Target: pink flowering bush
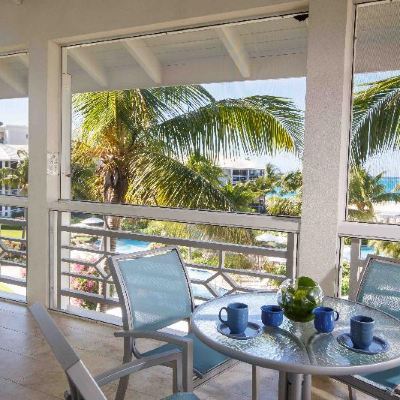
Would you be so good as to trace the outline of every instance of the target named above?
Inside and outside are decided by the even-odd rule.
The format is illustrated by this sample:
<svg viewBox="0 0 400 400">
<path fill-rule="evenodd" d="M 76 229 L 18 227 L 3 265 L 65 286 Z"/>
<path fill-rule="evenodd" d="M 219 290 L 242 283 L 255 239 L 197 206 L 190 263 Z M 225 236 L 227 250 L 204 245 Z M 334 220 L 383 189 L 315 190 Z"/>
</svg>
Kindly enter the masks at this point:
<svg viewBox="0 0 400 400">
<path fill-rule="evenodd" d="M 85 277 L 71 277 L 70 282 L 71 288 L 80 291 L 88 293 L 99 293 L 99 282 Z M 96 268 L 82 264 L 76 263 L 71 265 L 71 272 L 78 274 L 87 275 L 97 277 L 101 276 L 100 275 Z M 94 310 L 96 309 L 96 303 L 81 299 L 73 299 L 72 303 L 76 306 L 87 309 Z M 88 260 L 88 262 L 92 262 L 97 260 Z"/>
</svg>

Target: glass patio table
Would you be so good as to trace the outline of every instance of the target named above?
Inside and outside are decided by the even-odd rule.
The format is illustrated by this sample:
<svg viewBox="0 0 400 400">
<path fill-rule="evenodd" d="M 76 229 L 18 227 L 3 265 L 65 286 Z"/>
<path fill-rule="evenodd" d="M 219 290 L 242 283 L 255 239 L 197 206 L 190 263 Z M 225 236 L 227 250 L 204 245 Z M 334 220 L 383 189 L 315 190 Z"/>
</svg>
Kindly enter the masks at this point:
<svg viewBox="0 0 400 400">
<path fill-rule="evenodd" d="M 339 318 L 332 333 L 325 334 L 317 333 L 314 327 L 313 321 L 305 323 L 293 322 L 285 317 L 282 325 L 278 328 L 264 327 L 262 334 L 257 337 L 247 340 L 241 340 L 233 339 L 223 335 L 217 331 L 219 310 L 231 302 L 242 302 L 249 305 L 249 321 L 255 322 L 262 326 L 260 306 L 267 304 L 276 304 L 276 293 L 250 293 L 246 294 L 230 295 L 212 300 L 201 305 L 193 312 L 191 325 L 193 332 L 205 343 L 212 348 L 230 357 L 256 366 L 279 370 L 279 400 L 289 399 L 304 400 L 311 400 L 311 375 L 341 376 L 346 375 L 361 375 L 392 368 L 400 365 L 400 321 L 386 314 L 368 306 L 342 299 L 328 297 L 324 298 L 323 304 L 334 309 L 339 312 Z M 359 314 L 370 316 L 375 319 L 375 335 L 387 340 L 390 346 L 388 352 L 374 355 L 361 354 L 347 349 L 337 342 L 337 336 L 350 330 L 350 317 Z"/>
</svg>

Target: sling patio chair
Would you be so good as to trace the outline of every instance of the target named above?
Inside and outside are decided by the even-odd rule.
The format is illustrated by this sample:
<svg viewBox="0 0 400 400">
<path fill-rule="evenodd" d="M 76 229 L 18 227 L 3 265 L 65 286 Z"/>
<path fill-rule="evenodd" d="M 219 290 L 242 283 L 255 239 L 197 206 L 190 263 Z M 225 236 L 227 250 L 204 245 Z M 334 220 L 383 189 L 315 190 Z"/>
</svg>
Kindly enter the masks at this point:
<svg viewBox="0 0 400 400">
<path fill-rule="evenodd" d="M 94 377 L 90 373 L 61 332 L 49 314 L 43 306 L 39 304 L 35 304 L 30 307 L 31 313 L 38 324 L 46 340 L 50 346 L 56 358 L 66 374 L 70 388 L 70 392 L 65 392 L 65 399 L 70 400 L 108 400 L 100 387 L 107 384 L 136 372 L 142 370 L 158 365 L 173 364 L 174 372 L 174 394 L 163 400 L 199 400 L 197 396 L 192 393 L 177 392 L 182 389 L 182 376 L 185 372 L 182 368 L 182 352 L 177 349 L 164 352 L 127 363 L 112 369 Z"/>
<path fill-rule="evenodd" d="M 190 377 L 189 371 L 193 371 L 195 379 L 183 380 L 183 390 L 190 392 L 194 386 L 200 385 L 233 365 L 234 361 L 213 350 L 203 343 L 191 332 L 183 336 L 160 331 L 179 321 L 186 321 L 190 324 L 190 320 L 194 307 L 192 291 L 186 268 L 177 248 L 173 247 L 164 247 L 154 250 L 111 257 L 109 264 L 121 304 L 123 325 L 123 332 L 115 332 L 115 337 L 124 337 L 124 362 L 130 362 L 133 355 L 138 358 L 150 356 L 174 349 L 179 348 L 183 350 L 183 368 L 187 371 L 185 376 Z M 136 343 L 139 338 L 152 339 L 166 343 L 150 351 L 140 352 Z M 129 375 L 120 380 L 118 391 L 118 400 L 123 399 L 128 383 Z M 193 348 L 185 347 L 183 341 L 187 338 L 193 339 Z"/>
<path fill-rule="evenodd" d="M 386 313 L 400 320 L 400 260 L 396 260 L 379 256 L 371 255 L 367 258 L 361 278 L 355 301 L 370 306 Z M 356 399 L 356 394 L 352 389 L 356 389 L 369 395 L 384 400 L 400 400 L 400 366 L 395 368 L 362 376 L 348 376 L 335 378 L 349 386 L 349 396 L 351 400 Z"/>
</svg>

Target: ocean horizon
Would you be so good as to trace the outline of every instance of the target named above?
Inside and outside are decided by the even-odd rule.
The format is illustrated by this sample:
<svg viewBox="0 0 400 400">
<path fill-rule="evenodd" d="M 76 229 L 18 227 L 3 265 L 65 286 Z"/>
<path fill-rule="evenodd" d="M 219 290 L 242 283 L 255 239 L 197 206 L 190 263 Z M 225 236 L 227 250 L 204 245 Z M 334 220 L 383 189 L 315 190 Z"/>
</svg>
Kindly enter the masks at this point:
<svg viewBox="0 0 400 400">
<path fill-rule="evenodd" d="M 398 190 L 396 191 L 395 188 L 400 185 L 400 177 L 383 177 L 380 179 L 380 183 L 384 184 L 385 190 L 388 193 L 395 191 L 395 192 L 400 192 L 400 190 Z"/>
</svg>

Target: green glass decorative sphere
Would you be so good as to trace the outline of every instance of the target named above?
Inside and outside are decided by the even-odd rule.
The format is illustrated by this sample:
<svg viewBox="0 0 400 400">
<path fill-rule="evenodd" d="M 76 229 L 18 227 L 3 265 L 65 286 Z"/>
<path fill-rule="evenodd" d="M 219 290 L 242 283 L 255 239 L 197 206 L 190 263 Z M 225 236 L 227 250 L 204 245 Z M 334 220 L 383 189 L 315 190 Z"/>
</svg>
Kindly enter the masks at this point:
<svg viewBox="0 0 400 400">
<path fill-rule="evenodd" d="M 319 306 L 322 304 L 323 296 L 323 292 L 320 286 L 311 278 L 303 276 L 296 279 L 287 279 L 279 286 L 277 301 L 284 311 L 285 316 L 291 320 L 298 322 L 307 322 L 314 319 L 312 312 L 314 308 Z"/>
</svg>

